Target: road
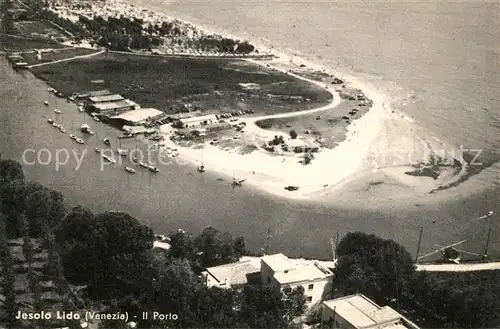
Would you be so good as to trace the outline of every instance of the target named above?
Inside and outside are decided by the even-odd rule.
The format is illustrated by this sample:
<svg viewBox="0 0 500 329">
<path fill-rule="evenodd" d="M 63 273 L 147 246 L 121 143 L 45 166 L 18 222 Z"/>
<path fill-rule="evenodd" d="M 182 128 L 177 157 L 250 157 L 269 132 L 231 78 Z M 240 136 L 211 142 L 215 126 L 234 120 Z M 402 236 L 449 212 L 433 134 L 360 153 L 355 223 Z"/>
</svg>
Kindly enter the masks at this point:
<svg viewBox="0 0 500 329">
<path fill-rule="evenodd" d="M 466 272 L 492 270 L 500 270 L 500 262 L 490 262 L 486 263 L 464 264 L 433 264 L 417 265 L 417 271 L 440 272 Z"/>
<path fill-rule="evenodd" d="M 59 63 L 73 60 L 75 59 L 88 58 L 101 54 L 105 52 L 104 50 L 85 55 L 77 56 L 54 61 L 50 62 L 41 63 L 28 66 L 28 68 L 32 68 L 41 66 Z"/>
</svg>

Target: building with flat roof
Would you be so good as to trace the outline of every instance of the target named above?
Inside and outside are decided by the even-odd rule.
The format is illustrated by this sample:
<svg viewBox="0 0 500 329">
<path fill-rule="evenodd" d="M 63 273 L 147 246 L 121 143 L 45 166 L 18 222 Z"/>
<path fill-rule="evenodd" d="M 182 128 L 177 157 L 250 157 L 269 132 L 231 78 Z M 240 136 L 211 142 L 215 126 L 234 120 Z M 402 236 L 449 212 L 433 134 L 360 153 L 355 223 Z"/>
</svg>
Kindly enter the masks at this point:
<svg viewBox="0 0 500 329">
<path fill-rule="evenodd" d="M 229 264 L 207 268 L 206 270 L 201 273 L 203 282 L 209 287 L 219 287 L 221 288 L 240 287 L 250 282 L 260 281 L 260 268 L 259 259 L 251 259 L 249 260 L 243 260 L 236 263 Z"/>
<path fill-rule="evenodd" d="M 126 112 L 134 109 L 139 105 L 134 102 L 130 100 L 126 99 L 118 102 L 110 102 L 91 104 L 91 109 L 100 114 L 108 115 L 117 115 L 120 113 Z"/>
<path fill-rule="evenodd" d="M 122 113 L 118 115 L 111 117 L 111 119 L 120 120 L 127 124 L 132 125 L 137 125 L 142 123 L 148 120 L 154 120 L 160 116 L 164 114 L 163 112 L 153 108 L 142 108 Z"/>
<path fill-rule="evenodd" d="M 351 329 L 419 329 L 419 327 L 388 306 L 381 307 L 363 295 L 357 294 L 326 301 L 321 304 L 322 308 L 322 321 L 326 328 Z"/>
<path fill-rule="evenodd" d="M 202 125 L 206 125 L 210 124 L 215 123 L 217 122 L 217 118 L 215 114 L 211 114 L 207 115 L 193 117 L 183 118 L 178 120 L 182 125 L 183 128 L 187 128 L 194 127 Z"/>
<path fill-rule="evenodd" d="M 116 102 L 124 100 L 125 98 L 120 95 L 116 94 L 110 94 L 112 95 L 107 95 L 93 96 L 89 97 L 89 101 L 92 105 L 93 104 L 108 102 Z"/>
<path fill-rule="evenodd" d="M 300 286 L 304 287 L 308 307 L 321 301 L 325 294 L 330 292 L 332 287 L 333 272 L 316 261 L 302 262 L 294 262 L 281 253 L 279 254 L 265 256 L 261 258 L 261 284 L 269 284 L 282 291 L 285 289 L 294 288 Z"/>
</svg>

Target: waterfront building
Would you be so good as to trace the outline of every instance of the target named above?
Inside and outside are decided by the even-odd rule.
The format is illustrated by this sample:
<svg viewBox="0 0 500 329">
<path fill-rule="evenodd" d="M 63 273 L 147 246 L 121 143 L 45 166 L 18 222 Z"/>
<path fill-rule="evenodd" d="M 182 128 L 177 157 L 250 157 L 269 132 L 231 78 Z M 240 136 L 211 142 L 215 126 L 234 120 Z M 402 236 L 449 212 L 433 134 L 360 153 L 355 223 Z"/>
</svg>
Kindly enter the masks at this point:
<svg viewBox="0 0 500 329">
<path fill-rule="evenodd" d="M 125 99 L 123 96 L 116 94 L 111 94 L 109 95 L 92 96 L 88 98 L 90 104 L 104 103 L 107 102 L 116 102 L 121 101 Z"/>
<path fill-rule="evenodd" d="M 90 105 L 91 110 L 100 114 L 111 116 L 117 115 L 121 113 L 133 110 L 139 105 L 134 102 L 130 100 L 126 99 L 118 102 L 112 102 L 98 103 Z"/>
<path fill-rule="evenodd" d="M 208 268 L 201 273 L 203 283 L 209 287 L 230 288 L 238 288 L 252 282 L 260 282 L 260 265 L 259 258 L 254 259 L 244 260 L 234 263 L 218 266 Z"/>
<path fill-rule="evenodd" d="M 362 294 L 356 294 L 322 302 L 321 306 L 322 310 L 322 318 L 323 328 L 350 329 L 414 329 L 419 329 L 419 327 L 388 306 L 381 307 Z"/>
<path fill-rule="evenodd" d="M 193 117 L 179 119 L 180 126 L 184 128 L 196 127 L 196 126 L 212 124 L 217 122 L 217 116 L 213 114 L 208 114 L 210 115 L 206 115 Z"/>
<path fill-rule="evenodd" d="M 153 108 L 142 108 L 134 110 L 125 112 L 110 118 L 114 120 L 120 121 L 124 124 L 129 125 L 140 125 L 148 121 L 153 121 L 164 115 L 163 112 Z"/>
<path fill-rule="evenodd" d="M 309 307 L 316 304 L 321 301 L 325 294 L 329 293 L 332 288 L 333 275 L 332 271 L 319 263 L 315 261 L 303 262 L 294 262 L 284 255 L 280 254 L 265 256 L 261 258 L 261 284 L 269 284 L 281 291 L 288 289 L 292 289 L 299 286 L 303 286 L 308 308 Z"/>
</svg>

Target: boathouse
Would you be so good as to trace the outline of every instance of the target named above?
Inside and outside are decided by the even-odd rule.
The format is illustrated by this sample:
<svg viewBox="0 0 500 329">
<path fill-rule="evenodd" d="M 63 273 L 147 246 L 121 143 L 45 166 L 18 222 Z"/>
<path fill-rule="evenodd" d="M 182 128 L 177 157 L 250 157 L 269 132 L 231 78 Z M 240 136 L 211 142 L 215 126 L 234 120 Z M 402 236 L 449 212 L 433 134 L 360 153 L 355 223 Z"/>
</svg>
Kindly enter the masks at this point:
<svg viewBox="0 0 500 329">
<path fill-rule="evenodd" d="M 129 111 L 138 108 L 138 104 L 130 100 L 126 99 L 121 101 L 115 102 L 110 102 L 91 104 L 90 107 L 92 111 L 97 112 L 104 115 L 110 116 L 117 115 L 121 113 Z"/>
<path fill-rule="evenodd" d="M 116 102 L 124 100 L 125 98 L 120 95 L 116 94 L 113 94 L 109 95 L 105 95 L 89 97 L 89 102 L 90 104 L 94 104 L 110 102 Z"/>
<path fill-rule="evenodd" d="M 217 122 L 217 118 L 215 114 L 210 114 L 208 115 L 198 116 L 194 117 L 184 118 L 178 120 L 180 126 L 184 128 L 196 127 L 196 126 L 212 124 Z"/>
<path fill-rule="evenodd" d="M 111 117 L 111 119 L 115 120 L 122 123 L 126 125 L 139 125 L 144 123 L 148 121 L 153 121 L 157 119 L 164 114 L 163 112 L 153 108 L 142 108 L 122 113 L 118 115 Z"/>
</svg>

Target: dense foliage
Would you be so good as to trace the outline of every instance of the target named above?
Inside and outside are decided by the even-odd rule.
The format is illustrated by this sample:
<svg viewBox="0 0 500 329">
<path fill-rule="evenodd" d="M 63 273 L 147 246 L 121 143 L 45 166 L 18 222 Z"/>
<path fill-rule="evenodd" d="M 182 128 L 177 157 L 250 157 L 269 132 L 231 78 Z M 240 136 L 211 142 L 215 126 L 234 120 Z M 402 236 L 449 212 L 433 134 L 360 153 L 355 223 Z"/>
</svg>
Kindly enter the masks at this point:
<svg viewBox="0 0 500 329">
<path fill-rule="evenodd" d="M 373 235 L 357 232 L 347 234 L 340 243 L 337 250 L 338 257 L 338 265 L 334 272 L 333 295 L 340 296 L 355 293 L 362 293 L 381 305 L 390 305 L 409 317 L 430 327 L 442 327 L 457 326 L 469 328 L 478 328 L 490 326 L 500 319 L 500 306 L 497 299 L 500 294 L 500 271 L 489 271 L 478 273 L 453 273 L 447 274 L 416 272 L 411 256 L 404 248 L 391 240 L 384 240 Z"/>
</svg>

